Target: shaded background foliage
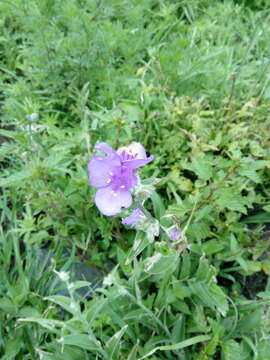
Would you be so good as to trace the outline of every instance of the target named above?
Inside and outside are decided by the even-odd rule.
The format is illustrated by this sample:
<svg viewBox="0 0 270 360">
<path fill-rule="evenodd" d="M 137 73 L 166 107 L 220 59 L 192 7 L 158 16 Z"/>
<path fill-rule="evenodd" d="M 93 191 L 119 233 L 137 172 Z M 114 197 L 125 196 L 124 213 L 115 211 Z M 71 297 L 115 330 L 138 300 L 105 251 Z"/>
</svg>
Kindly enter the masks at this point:
<svg viewBox="0 0 270 360">
<path fill-rule="evenodd" d="M 269 10 L 265 1 L 226 2 L 192 1 L 77 1 L 19 0 L 14 3 L 2 1 L 0 5 L 1 107 L 1 142 L 0 155 L 2 175 L 0 182 L 2 188 L 1 213 L 0 354 L 6 360 L 18 357 L 28 359 L 87 359 L 91 356 L 100 359 L 138 359 L 144 356 L 153 359 L 251 359 L 266 360 L 269 353 L 269 237 L 265 231 L 270 220 L 269 189 L 270 154 L 269 149 Z M 161 237 L 130 264 L 125 264 L 136 235 L 135 231 L 123 229 L 118 220 L 100 216 L 93 203 L 94 191 L 88 185 L 86 168 L 94 143 L 103 140 L 116 147 L 134 140 L 140 141 L 157 159 L 144 170 L 142 176 L 160 177 L 156 192 L 147 204 L 148 209 L 159 219 L 168 214 L 177 215 L 182 228 L 190 221 L 186 235 L 191 249 L 182 253 Z M 91 285 L 64 273 L 75 263 L 83 263 L 103 276 L 107 275 L 104 287 L 94 293 Z M 76 288 L 89 288 L 92 297 L 84 298 Z M 109 270 L 117 263 L 119 267 L 108 276 Z"/>
</svg>

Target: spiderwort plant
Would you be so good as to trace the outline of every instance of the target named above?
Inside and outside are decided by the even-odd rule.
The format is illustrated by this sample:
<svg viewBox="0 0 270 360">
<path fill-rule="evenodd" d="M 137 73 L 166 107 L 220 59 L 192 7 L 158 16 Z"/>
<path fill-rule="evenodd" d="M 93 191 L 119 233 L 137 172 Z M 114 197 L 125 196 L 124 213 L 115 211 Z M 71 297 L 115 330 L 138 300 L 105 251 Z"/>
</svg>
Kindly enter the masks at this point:
<svg viewBox="0 0 270 360">
<path fill-rule="evenodd" d="M 96 144 L 94 149 L 97 151 L 101 151 L 106 154 L 106 156 L 95 154 L 88 163 L 89 182 L 91 186 L 98 188 L 95 197 L 95 203 L 101 213 L 107 216 L 113 216 L 119 214 L 125 208 L 129 208 L 132 203 L 132 196 L 130 192 L 133 189 L 139 184 L 139 178 L 137 172 L 138 168 L 150 162 L 154 159 L 153 155 L 147 157 L 144 147 L 139 142 L 132 142 L 129 146 L 120 147 L 117 151 L 105 143 L 101 142 Z"/>
</svg>

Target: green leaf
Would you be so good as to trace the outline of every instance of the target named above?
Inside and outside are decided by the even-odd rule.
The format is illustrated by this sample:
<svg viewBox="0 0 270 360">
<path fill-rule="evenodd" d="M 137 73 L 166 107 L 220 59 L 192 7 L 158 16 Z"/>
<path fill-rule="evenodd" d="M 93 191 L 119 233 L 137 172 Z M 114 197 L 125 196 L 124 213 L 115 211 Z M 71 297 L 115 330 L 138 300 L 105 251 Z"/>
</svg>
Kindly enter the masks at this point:
<svg viewBox="0 0 270 360">
<path fill-rule="evenodd" d="M 219 311 L 223 316 L 225 316 L 228 310 L 228 304 L 226 296 L 223 292 L 220 287 L 213 282 L 209 285 L 203 282 L 196 281 L 196 279 L 192 279 L 192 281 L 189 281 L 188 284 L 191 291 L 191 292 L 199 298 L 205 306 L 207 306 L 211 308 L 215 311 Z"/>
<path fill-rule="evenodd" d="M 12 138 L 12 139 L 16 138 L 16 133 L 13 131 L 2 129 L 0 129 L 0 135 L 4 136 L 5 137 Z"/>
<path fill-rule="evenodd" d="M 139 344 L 139 339 L 138 339 L 136 344 L 133 347 L 128 356 L 127 360 L 136 360 L 138 359 L 137 352 L 138 354 Z"/>
<path fill-rule="evenodd" d="M 15 316 L 16 312 L 17 314 L 18 308 L 8 297 L 2 297 L 4 298 L 0 298 L 0 309 L 5 312 L 7 313 L 14 314 Z"/>
<path fill-rule="evenodd" d="M 270 205 L 267 205 L 263 206 L 263 208 L 266 212 L 270 213 Z"/>
<path fill-rule="evenodd" d="M 195 217 L 194 221 L 197 222 L 201 220 L 202 219 L 206 219 L 204 218 L 211 219 L 211 217 L 209 215 L 210 213 L 214 211 L 214 207 L 210 205 L 205 205 L 207 206 L 203 206 L 199 211 L 196 211 Z"/>
<path fill-rule="evenodd" d="M 224 360 L 244 360 L 241 354 L 241 349 L 239 343 L 238 343 L 232 339 L 225 342 L 222 345 L 221 344 L 224 357 Z"/>
<path fill-rule="evenodd" d="M 180 273 L 180 277 L 178 277 L 182 280 L 189 278 L 191 270 L 191 257 L 189 253 L 188 252 L 184 252 L 186 253 L 183 253 L 181 259 L 182 257 L 181 269 Z"/>
<path fill-rule="evenodd" d="M 262 160 L 255 160 L 250 158 L 243 158 L 242 161 L 241 167 L 239 169 L 239 174 L 246 177 L 250 179 L 256 183 L 260 183 L 261 181 L 261 179 L 257 172 L 257 170 L 261 169 L 267 166 L 269 166 L 269 162 Z"/>
<path fill-rule="evenodd" d="M 261 212 L 255 215 L 244 218 L 242 221 L 247 224 L 250 223 L 261 224 L 266 223 L 270 223 L 270 213 L 268 212 Z"/>
<path fill-rule="evenodd" d="M 156 347 L 148 353 L 139 359 L 140 360 L 142 360 L 152 355 L 157 351 L 159 350 L 161 351 L 165 351 L 180 350 L 193 345 L 198 344 L 198 343 L 207 341 L 211 339 L 211 336 L 207 335 L 200 335 L 188 339 L 176 344 L 170 345 L 160 346 Z"/>
<path fill-rule="evenodd" d="M 165 213 L 165 207 L 161 198 L 156 192 L 153 192 L 151 199 L 153 204 L 155 217 L 159 220 Z"/>
<path fill-rule="evenodd" d="M 204 180 L 209 180 L 213 175 L 213 171 L 212 166 L 209 160 L 205 159 L 207 158 L 205 157 L 201 158 L 196 158 L 192 160 L 192 168 L 198 177 Z"/>
<path fill-rule="evenodd" d="M 203 249 L 205 253 L 205 254 L 209 255 L 221 252 L 224 248 L 224 246 L 220 241 L 220 240 L 213 239 L 208 241 L 203 244 Z"/>
<path fill-rule="evenodd" d="M 210 283 L 214 278 L 216 274 L 216 270 L 214 266 L 210 265 L 207 259 L 203 256 L 201 256 L 199 262 L 198 268 L 195 275 L 196 279 L 196 281 L 203 281 L 206 283 Z"/>
<path fill-rule="evenodd" d="M 58 340 L 61 344 L 66 345 L 71 345 L 76 346 L 89 351 L 96 351 L 100 352 L 101 348 L 100 344 L 96 339 L 91 336 L 84 334 L 69 334 L 71 335 L 66 335 L 62 337 Z"/>
<path fill-rule="evenodd" d="M 209 225 L 205 222 L 193 222 L 189 227 L 188 232 L 190 232 L 197 240 L 198 241 L 205 239 L 211 235 L 211 230 Z"/>
<path fill-rule="evenodd" d="M 105 347 L 106 347 L 106 351 L 110 354 L 109 357 L 110 360 L 117 359 L 119 359 L 120 355 L 120 351 L 121 339 L 128 327 L 128 325 L 125 325 L 108 340 Z"/>
<path fill-rule="evenodd" d="M 138 231 L 134 240 L 133 246 L 128 255 L 126 260 L 125 265 L 127 265 L 131 263 L 149 244 L 149 241 L 146 233 L 140 231 L 139 233 Z"/>
<path fill-rule="evenodd" d="M 33 171 L 25 169 L 19 172 L 13 174 L 5 178 L 0 180 L 0 187 L 17 186 L 18 186 L 22 185 L 24 181 L 29 180 L 33 175 Z"/>
<path fill-rule="evenodd" d="M 53 295 L 55 296 L 50 296 L 45 298 L 45 300 L 47 300 L 51 301 L 60 306 L 67 311 L 74 315 L 78 314 L 80 312 L 80 308 L 78 303 L 77 303 L 72 299 L 68 297 L 60 295 Z"/>
<path fill-rule="evenodd" d="M 5 344 L 5 354 L 2 358 L 1 356 L 1 360 L 13 360 L 19 352 L 21 348 L 22 344 L 20 337 L 18 337 L 14 339 L 7 339 L 7 341 Z"/>
<path fill-rule="evenodd" d="M 260 308 L 256 310 L 243 317 L 239 322 L 237 326 L 237 331 L 242 334 L 249 334 L 257 329 L 259 329 L 261 324 L 262 318 L 262 311 Z"/>
<path fill-rule="evenodd" d="M 151 257 L 147 258 L 145 261 L 145 271 L 150 274 L 155 275 L 161 274 L 164 273 L 168 274 L 173 272 L 176 268 L 178 264 L 178 255 L 176 254 L 168 256 L 165 256 L 158 252 L 156 254 Z"/>
<path fill-rule="evenodd" d="M 117 249 L 117 259 L 118 263 L 120 266 L 122 270 L 125 274 L 130 274 L 132 268 L 130 264 L 125 264 L 125 263 L 127 259 L 127 255 L 123 250 L 122 248 L 118 246 Z"/>
<path fill-rule="evenodd" d="M 229 188 L 224 188 L 216 190 L 214 194 L 214 197 L 216 202 L 219 207 L 223 210 L 226 208 L 230 210 L 237 211 L 246 214 L 246 209 L 245 205 L 247 205 L 247 199 L 243 197 L 237 189 L 233 187 L 227 187 Z"/>
<path fill-rule="evenodd" d="M 62 321 L 51 319 L 36 318 L 32 317 L 28 317 L 26 318 L 19 318 L 18 321 L 21 322 L 31 322 L 36 323 L 40 325 L 53 333 L 59 334 L 60 332 L 57 327 L 62 328 L 63 328 L 65 323 Z"/>
<path fill-rule="evenodd" d="M 170 180 L 176 184 L 179 190 L 183 191 L 188 192 L 192 191 L 192 187 L 193 187 L 191 180 L 183 176 L 180 176 L 180 172 L 179 169 L 174 168 L 169 174 L 168 176 Z"/>
</svg>

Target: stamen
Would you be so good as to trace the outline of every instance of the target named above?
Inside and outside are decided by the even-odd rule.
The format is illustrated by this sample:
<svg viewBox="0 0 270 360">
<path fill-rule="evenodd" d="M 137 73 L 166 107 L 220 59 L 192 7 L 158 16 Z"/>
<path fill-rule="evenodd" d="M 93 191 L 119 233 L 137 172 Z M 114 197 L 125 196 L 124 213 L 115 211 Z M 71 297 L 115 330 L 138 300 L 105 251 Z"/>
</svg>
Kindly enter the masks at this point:
<svg viewBox="0 0 270 360">
<path fill-rule="evenodd" d="M 125 187 L 125 185 L 121 185 L 120 188 L 124 189 Z"/>
<path fill-rule="evenodd" d="M 108 178 L 107 180 L 107 184 L 110 184 L 111 182 L 111 178 Z"/>
<path fill-rule="evenodd" d="M 138 154 L 138 153 L 134 147 L 132 146 L 130 146 L 127 151 L 129 155 L 131 155 L 133 158 L 137 156 Z"/>
<path fill-rule="evenodd" d="M 111 193 L 113 196 L 117 196 L 116 192 L 113 190 L 112 189 Z"/>
</svg>

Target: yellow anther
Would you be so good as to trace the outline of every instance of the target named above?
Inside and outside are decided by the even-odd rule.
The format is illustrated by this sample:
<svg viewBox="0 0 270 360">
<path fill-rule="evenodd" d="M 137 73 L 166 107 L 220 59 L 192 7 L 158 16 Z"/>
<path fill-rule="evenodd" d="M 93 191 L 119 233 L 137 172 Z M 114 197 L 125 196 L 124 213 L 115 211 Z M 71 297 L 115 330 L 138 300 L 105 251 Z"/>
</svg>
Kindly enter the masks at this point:
<svg viewBox="0 0 270 360">
<path fill-rule="evenodd" d="M 134 156 L 138 155 L 138 152 L 135 150 L 137 150 L 135 146 L 134 145 L 130 145 L 127 149 L 127 153 L 130 155 Z"/>
<path fill-rule="evenodd" d="M 113 190 L 112 189 L 111 193 L 113 196 L 117 196 L 116 192 Z"/>
<path fill-rule="evenodd" d="M 124 189 L 125 187 L 125 185 L 121 185 L 120 188 Z"/>
<path fill-rule="evenodd" d="M 110 184 L 111 182 L 111 178 L 108 178 L 107 180 L 107 184 Z"/>
</svg>

